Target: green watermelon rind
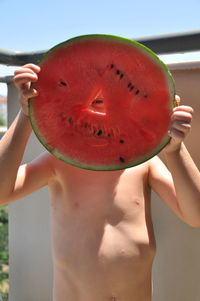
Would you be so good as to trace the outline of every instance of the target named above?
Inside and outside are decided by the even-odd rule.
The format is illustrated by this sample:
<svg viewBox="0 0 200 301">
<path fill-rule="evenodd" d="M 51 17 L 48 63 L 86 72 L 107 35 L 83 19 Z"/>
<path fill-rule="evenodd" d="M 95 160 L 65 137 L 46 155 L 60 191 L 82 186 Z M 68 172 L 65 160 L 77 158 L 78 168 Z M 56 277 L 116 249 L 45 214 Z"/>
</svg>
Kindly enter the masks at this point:
<svg viewBox="0 0 200 301">
<path fill-rule="evenodd" d="M 101 166 L 96 165 L 88 164 L 90 165 L 82 164 L 78 161 L 72 161 L 71 158 L 69 159 L 68 160 L 66 156 L 60 155 L 62 154 L 58 152 L 53 150 L 51 153 L 57 157 L 59 159 L 69 164 L 83 169 L 101 171 L 107 171 L 120 170 L 130 168 L 138 165 L 144 163 L 155 156 L 156 155 L 168 144 L 171 139 L 171 137 L 167 137 L 166 141 L 164 142 L 163 143 L 161 147 L 150 154 L 139 159 L 136 161 L 135 159 L 133 162 L 129 162 L 129 164 L 121 164 L 117 166 L 115 165 L 105 165 L 107 166 L 99 165 Z"/>
<path fill-rule="evenodd" d="M 41 134 L 34 116 L 33 101 L 35 100 L 31 99 L 29 101 L 29 118 L 34 132 L 38 139 L 46 149 L 56 157 L 61 160 L 73 166 L 85 169 L 91 170 L 104 171 L 108 171 L 124 169 L 136 166 L 147 161 L 159 153 L 163 150 L 172 138 L 166 134 L 162 141 L 157 148 L 147 155 L 126 164 L 121 163 L 117 165 L 105 165 L 107 166 L 92 164 L 86 164 L 67 156 L 54 149 L 47 143 L 45 139 Z M 67 44 L 68 45 L 78 40 L 85 39 L 92 39 L 100 37 L 106 39 L 111 39 L 137 47 L 142 50 L 151 57 L 151 59 L 155 62 L 161 67 L 164 72 L 165 76 L 167 77 L 167 81 L 169 85 L 169 89 L 171 97 L 171 109 L 176 106 L 175 95 L 176 93 L 175 88 L 175 84 L 172 76 L 168 68 L 152 50 L 140 43 L 126 38 L 111 35 L 103 34 L 93 34 L 89 35 L 84 35 L 75 37 L 65 41 L 55 46 L 46 52 L 43 57 L 36 63 L 41 66 L 44 61 L 57 49 Z"/>
</svg>

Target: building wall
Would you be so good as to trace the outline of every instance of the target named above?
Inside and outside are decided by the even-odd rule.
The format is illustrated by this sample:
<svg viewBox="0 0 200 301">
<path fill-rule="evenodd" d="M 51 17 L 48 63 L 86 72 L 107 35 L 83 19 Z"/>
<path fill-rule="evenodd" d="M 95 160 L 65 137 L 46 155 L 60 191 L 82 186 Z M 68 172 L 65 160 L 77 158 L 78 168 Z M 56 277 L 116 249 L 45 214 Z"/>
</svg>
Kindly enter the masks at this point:
<svg viewBox="0 0 200 301">
<path fill-rule="evenodd" d="M 9 301 L 52 301 L 52 272 L 51 251 L 50 228 L 49 218 L 50 220 L 48 197 L 48 193 L 47 189 L 42 189 L 14 203 L 9 206 L 9 242 L 10 280 Z M 15 88 L 12 84 L 8 84 L 8 120 L 9 125 L 16 115 L 19 109 L 17 98 L 18 96 Z M 34 135 L 32 135 L 23 159 L 24 162 L 30 161 L 36 156 L 44 150 L 38 142 Z"/>
<path fill-rule="evenodd" d="M 178 219 L 163 203 L 157 196 L 153 194 L 152 205 L 153 220 L 157 244 L 157 253 L 153 268 L 154 284 L 154 296 L 153 301 L 196 301 L 200 300 L 200 240 L 200 229 L 191 228 Z M 191 105 L 195 112 L 192 125 L 192 130 L 186 140 L 185 143 L 188 149 L 199 169 L 200 169 L 200 141 L 199 137 L 200 125 L 200 63 L 195 63 L 191 64 L 188 63 L 184 64 L 170 65 L 171 70 L 175 81 L 177 94 L 181 97 L 182 105 Z"/>
<path fill-rule="evenodd" d="M 6 97 L 1 97 L 0 95 L 0 117 L 4 122 L 5 123 L 7 122 L 6 118 L 7 112 L 7 106 Z"/>
<path fill-rule="evenodd" d="M 49 219 L 50 215 L 47 190 L 43 189 L 11 205 L 10 204 L 9 218 L 10 275 L 10 301 L 51 301 L 52 281 L 52 275 L 50 227 Z M 180 221 L 163 203 L 155 194 L 152 194 L 152 208 L 153 220 L 157 244 L 157 253 L 153 267 L 153 282 L 154 292 L 153 301 L 200 301 L 200 288 L 199 284 L 200 272 L 200 229 L 194 229 L 187 226 Z M 183 104 L 188 104 L 193 106 L 195 110 L 195 115 L 193 125 L 193 129 L 190 135 L 186 140 L 186 144 L 196 163 L 200 168 L 200 146 L 199 142 L 200 120 L 200 100 L 199 102 L 200 88 L 199 82 L 200 74 L 200 68 L 193 69 L 189 66 L 184 67 L 180 65 L 171 67 L 176 82 L 177 92 L 182 98 Z M 13 119 L 16 114 L 17 110 L 16 92 L 13 86 L 9 84 L 8 110 L 9 122 Z M 34 135 L 31 138 L 24 157 L 24 161 L 30 160 L 43 150 Z"/>
</svg>

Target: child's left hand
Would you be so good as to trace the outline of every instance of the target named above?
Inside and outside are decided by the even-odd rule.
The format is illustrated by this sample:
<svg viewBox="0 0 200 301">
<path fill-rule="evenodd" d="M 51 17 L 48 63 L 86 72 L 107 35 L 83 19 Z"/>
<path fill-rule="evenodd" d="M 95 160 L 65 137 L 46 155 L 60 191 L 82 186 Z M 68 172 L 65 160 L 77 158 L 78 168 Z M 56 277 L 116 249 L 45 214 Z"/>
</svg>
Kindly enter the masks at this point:
<svg viewBox="0 0 200 301">
<path fill-rule="evenodd" d="M 165 152 L 172 152 L 177 150 L 180 149 L 181 144 L 190 131 L 192 119 L 193 111 L 192 107 L 183 105 L 181 105 L 174 108 L 172 113 L 171 120 L 171 125 L 169 130 L 168 133 L 171 138 L 170 142 L 168 144 L 165 148 Z M 177 103 L 180 103 L 180 99 L 177 95 L 176 98 Z"/>
</svg>

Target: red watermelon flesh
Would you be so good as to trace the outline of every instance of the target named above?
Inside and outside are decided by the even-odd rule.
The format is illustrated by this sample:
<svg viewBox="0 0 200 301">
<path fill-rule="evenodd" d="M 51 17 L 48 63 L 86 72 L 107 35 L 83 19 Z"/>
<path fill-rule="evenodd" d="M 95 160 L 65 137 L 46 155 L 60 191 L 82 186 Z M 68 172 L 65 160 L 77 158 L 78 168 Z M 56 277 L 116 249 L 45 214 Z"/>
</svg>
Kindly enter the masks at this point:
<svg viewBox="0 0 200 301">
<path fill-rule="evenodd" d="M 173 79 L 168 69 L 151 50 L 136 42 L 114 36 L 102 35 L 88 35 L 74 38 L 56 46 L 47 52 L 39 64 L 41 68 L 38 81 L 34 86 L 39 92 L 38 96 L 30 100 L 30 118 L 34 131 L 44 146 L 53 154 L 64 161 L 82 168 L 98 170 L 107 170 L 122 169 L 136 165 L 145 161 L 159 152 L 169 141 L 168 131 L 175 93 Z"/>
</svg>

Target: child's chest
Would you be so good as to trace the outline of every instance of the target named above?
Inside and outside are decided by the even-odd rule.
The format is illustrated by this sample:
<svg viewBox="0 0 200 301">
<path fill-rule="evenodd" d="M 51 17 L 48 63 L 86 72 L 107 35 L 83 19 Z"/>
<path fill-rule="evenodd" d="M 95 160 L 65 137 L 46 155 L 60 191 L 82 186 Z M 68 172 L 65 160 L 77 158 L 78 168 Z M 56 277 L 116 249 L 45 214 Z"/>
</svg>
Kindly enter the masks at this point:
<svg viewBox="0 0 200 301">
<path fill-rule="evenodd" d="M 148 176 L 145 166 L 141 166 L 126 170 L 120 171 L 101 172 L 82 170 L 72 167 L 67 170 L 60 169 L 58 173 L 55 183 L 49 188 L 52 196 L 52 201 L 53 207 L 72 214 L 75 212 L 78 214 L 85 213 L 89 214 L 90 210 L 94 216 L 99 215 L 102 213 L 109 214 L 112 212 L 118 212 L 120 211 L 128 215 L 135 212 L 133 211 L 143 210 L 146 197 L 149 195 Z"/>
<path fill-rule="evenodd" d="M 62 262 L 66 261 L 70 258 L 75 257 L 74 265 L 78 260 L 80 253 L 91 262 L 92 258 L 97 258 L 106 261 L 122 258 L 125 265 L 127 256 L 133 258 L 138 254 L 149 253 L 154 243 L 153 230 L 151 222 L 150 205 L 150 191 L 147 183 L 146 174 L 138 170 L 128 171 L 115 174 L 112 178 L 99 176 L 98 181 L 87 174 L 87 179 L 79 176 L 69 178 L 65 187 L 60 186 L 60 197 L 56 199 L 52 199 L 52 227 L 54 238 L 54 250 Z"/>
</svg>

